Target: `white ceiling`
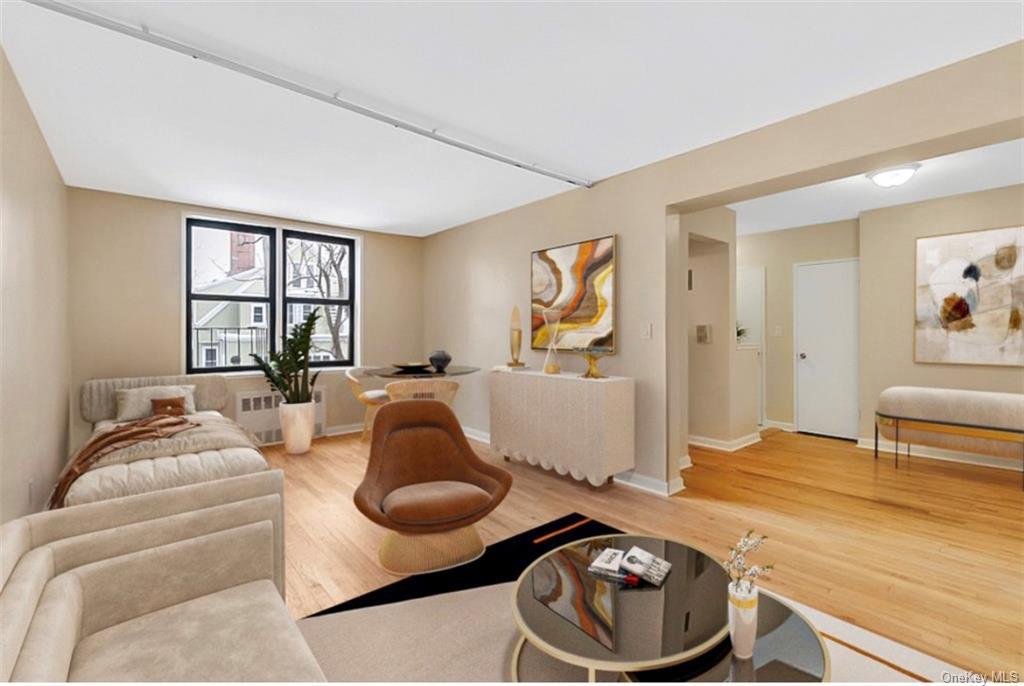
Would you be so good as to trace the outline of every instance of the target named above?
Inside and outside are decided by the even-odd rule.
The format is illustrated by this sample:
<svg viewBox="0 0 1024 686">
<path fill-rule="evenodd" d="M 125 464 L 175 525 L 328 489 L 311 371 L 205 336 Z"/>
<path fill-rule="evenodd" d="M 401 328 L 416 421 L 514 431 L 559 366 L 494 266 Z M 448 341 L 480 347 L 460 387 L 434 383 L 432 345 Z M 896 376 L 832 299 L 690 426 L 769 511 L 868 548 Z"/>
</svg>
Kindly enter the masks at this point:
<svg viewBox="0 0 1024 686">
<path fill-rule="evenodd" d="M 752 234 L 855 218 L 863 211 L 935 198 L 1024 183 L 1024 138 L 1013 141 L 925 160 L 912 178 L 900 187 L 880 188 L 864 175 L 858 175 L 738 203 L 728 206 L 737 212 L 737 235 Z"/>
<path fill-rule="evenodd" d="M 760 3 L 494 3 L 160 2 L 76 2 L 95 11 L 367 105 L 454 136 L 549 168 L 597 180 L 918 74 L 1022 38 L 1020 2 Z M 423 235 L 570 189 L 569 185 L 471 155 L 187 57 L 23 3 L 0 2 L 0 38 L 67 184 L 382 231 Z"/>
</svg>

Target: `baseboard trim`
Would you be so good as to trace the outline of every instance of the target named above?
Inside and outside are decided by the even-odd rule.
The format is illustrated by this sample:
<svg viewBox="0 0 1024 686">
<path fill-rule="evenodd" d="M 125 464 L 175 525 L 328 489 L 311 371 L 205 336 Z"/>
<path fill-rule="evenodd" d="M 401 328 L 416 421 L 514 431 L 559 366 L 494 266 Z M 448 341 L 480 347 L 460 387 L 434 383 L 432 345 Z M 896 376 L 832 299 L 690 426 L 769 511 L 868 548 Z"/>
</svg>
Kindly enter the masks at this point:
<svg viewBox="0 0 1024 686">
<path fill-rule="evenodd" d="M 765 428 L 777 428 L 786 432 L 796 432 L 797 430 L 795 424 L 791 422 L 783 422 L 774 420 L 766 419 L 762 425 Z"/>
<path fill-rule="evenodd" d="M 329 437 L 355 433 L 361 433 L 363 430 L 363 422 L 328 427 L 320 437 L 324 436 Z M 490 444 L 490 433 L 469 427 L 463 426 L 463 432 L 469 438 L 488 444 Z"/>
<path fill-rule="evenodd" d="M 363 430 L 363 422 L 327 427 L 322 435 L 330 437 L 354 433 L 361 433 Z"/>
<path fill-rule="evenodd" d="M 1002 469 L 1012 471 L 1024 471 L 1024 464 L 1017 464 L 1011 459 L 973 453 L 960 452 L 911 444 L 910 456 L 929 459 Z M 892 457 L 895 447 L 894 442 L 880 438 L 878 445 L 880 453 Z M 857 442 L 856 447 L 869 450 L 874 450 L 874 439 L 861 437 Z M 900 457 L 906 457 L 905 443 L 901 442 Z"/>
<path fill-rule="evenodd" d="M 627 471 L 614 476 L 614 482 L 625 486 L 657 495 L 665 498 L 686 489 L 681 475 L 667 481 L 642 475 L 632 471 Z"/>
<path fill-rule="evenodd" d="M 712 449 L 727 452 L 735 452 L 743 448 L 757 443 L 761 441 L 761 435 L 755 432 L 739 438 L 727 441 L 700 436 L 691 435 L 688 439 L 689 444 L 704 448 Z"/>
<path fill-rule="evenodd" d="M 469 438 L 490 445 L 490 433 L 484 431 L 463 425 L 462 428 L 465 435 Z"/>
<path fill-rule="evenodd" d="M 679 462 L 679 469 L 684 470 L 692 467 L 693 463 L 691 458 L 688 453 L 680 457 Z"/>
</svg>

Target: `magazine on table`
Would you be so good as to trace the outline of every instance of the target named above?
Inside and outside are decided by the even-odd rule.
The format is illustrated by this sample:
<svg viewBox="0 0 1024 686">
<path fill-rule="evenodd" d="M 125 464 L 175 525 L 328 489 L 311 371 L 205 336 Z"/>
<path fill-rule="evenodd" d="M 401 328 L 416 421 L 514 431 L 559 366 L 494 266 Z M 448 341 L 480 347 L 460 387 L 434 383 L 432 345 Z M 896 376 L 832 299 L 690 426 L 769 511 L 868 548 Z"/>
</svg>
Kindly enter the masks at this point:
<svg viewBox="0 0 1024 686">
<path fill-rule="evenodd" d="M 606 548 L 595 558 L 588 568 L 588 572 L 596 576 L 625 583 L 629 585 L 636 585 L 641 579 L 659 588 L 671 569 L 672 564 L 634 545 L 628 552 L 613 548 Z"/>
<path fill-rule="evenodd" d="M 620 568 L 624 571 L 635 574 L 651 584 L 660 587 L 671 569 L 671 563 L 659 558 L 637 546 L 633 546 L 627 553 L 620 564 Z"/>
</svg>

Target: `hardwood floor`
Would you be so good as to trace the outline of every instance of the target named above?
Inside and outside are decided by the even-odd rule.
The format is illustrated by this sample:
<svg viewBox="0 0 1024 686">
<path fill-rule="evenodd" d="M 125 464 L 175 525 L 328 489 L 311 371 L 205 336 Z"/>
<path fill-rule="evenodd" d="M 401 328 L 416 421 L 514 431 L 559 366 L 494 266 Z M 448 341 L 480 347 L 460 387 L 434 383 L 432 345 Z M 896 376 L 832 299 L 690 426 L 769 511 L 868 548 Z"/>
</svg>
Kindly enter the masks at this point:
<svg viewBox="0 0 1024 686">
<path fill-rule="evenodd" d="M 504 503 L 478 526 L 488 544 L 576 510 L 630 532 L 659 534 L 693 544 L 719 557 L 750 526 L 770 537 L 756 559 L 777 565 L 765 587 L 961 667 L 978 671 L 1024 669 L 1024 499 L 1020 473 L 914 458 L 894 470 L 891 454 L 874 461 L 870 452 L 843 441 L 774 431 L 760 443 L 732 454 L 690 447 L 694 466 L 684 473 L 687 490 L 671 498 L 661 498 L 619 485 L 600 492 L 537 468 L 501 462 L 515 475 L 514 487 Z M 363 475 L 368 448 L 356 435 L 318 440 L 310 454 L 292 458 L 277 446 L 265 450 L 270 463 L 286 472 L 286 541 L 288 606 L 297 618 L 394 581 L 376 562 L 376 548 L 384 532 L 357 513 L 351 498 Z M 499 461 L 483 444 L 474 444 L 487 459 Z"/>
</svg>

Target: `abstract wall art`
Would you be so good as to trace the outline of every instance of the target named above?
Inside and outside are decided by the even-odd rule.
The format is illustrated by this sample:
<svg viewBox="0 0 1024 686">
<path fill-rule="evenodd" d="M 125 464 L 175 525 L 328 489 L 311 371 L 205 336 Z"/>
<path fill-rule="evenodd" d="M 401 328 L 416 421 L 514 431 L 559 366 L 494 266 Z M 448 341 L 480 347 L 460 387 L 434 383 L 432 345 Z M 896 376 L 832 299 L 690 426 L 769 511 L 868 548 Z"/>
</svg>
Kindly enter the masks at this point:
<svg viewBox="0 0 1024 686">
<path fill-rule="evenodd" d="M 614 621 L 613 584 L 595 577 L 586 571 L 592 559 L 586 544 L 562 549 L 538 563 L 531 573 L 534 598 L 610 650 L 614 650 Z"/>
<path fill-rule="evenodd" d="M 1024 240 L 1024 227 L 1012 227 L 921 238 L 917 240 L 916 273 L 915 361 L 925 363 L 1024 366 Z"/>
<path fill-rule="evenodd" d="M 531 329 L 531 347 L 536 350 L 546 349 L 553 332 L 545 323 L 543 312 L 548 309 L 557 309 L 562 313 L 555 337 L 556 349 L 563 350 L 596 349 L 609 354 L 615 350 L 616 263 L 615 257 L 616 241 L 614 235 L 533 252 L 531 263 L 532 296 Z"/>
</svg>

